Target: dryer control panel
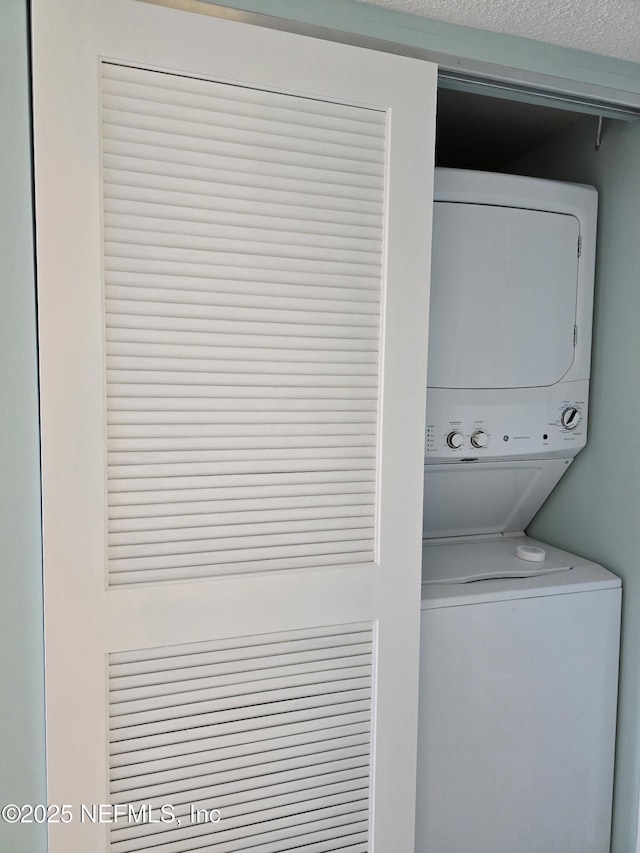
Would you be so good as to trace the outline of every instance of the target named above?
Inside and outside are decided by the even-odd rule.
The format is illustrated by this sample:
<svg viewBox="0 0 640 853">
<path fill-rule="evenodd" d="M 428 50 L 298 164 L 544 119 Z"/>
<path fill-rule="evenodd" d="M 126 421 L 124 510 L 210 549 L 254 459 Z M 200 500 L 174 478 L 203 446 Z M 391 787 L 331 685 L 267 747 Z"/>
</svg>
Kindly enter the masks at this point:
<svg viewBox="0 0 640 853">
<path fill-rule="evenodd" d="M 587 394 L 570 395 L 554 394 L 555 399 L 548 399 L 547 389 L 532 389 L 538 392 L 542 390 L 546 399 L 523 401 L 496 400 L 496 391 L 491 392 L 491 399 L 477 399 L 464 403 L 451 398 L 453 392 L 440 389 L 429 389 L 425 446 L 425 462 L 472 461 L 535 457 L 572 457 L 585 445 L 587 433 Z M 572 391 L 585 390 L 572 387 L 563 389 Z M 476 392 L 475 397 L 481 396 L 483 392 Z M 438 390 L 444 399 L 438 399 Z M 583 383 L 567 383 L 571 386 Z"/>
</svg>

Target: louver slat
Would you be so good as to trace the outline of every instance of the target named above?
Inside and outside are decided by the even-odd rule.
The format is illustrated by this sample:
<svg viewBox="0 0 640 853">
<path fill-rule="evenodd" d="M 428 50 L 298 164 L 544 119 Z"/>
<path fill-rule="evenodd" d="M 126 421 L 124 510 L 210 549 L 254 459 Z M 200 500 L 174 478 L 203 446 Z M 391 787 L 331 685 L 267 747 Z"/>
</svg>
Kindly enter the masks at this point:
<svg viewBox="0 0 640 853">
<path fill-rule="evenodd" d="M 201 194 L 198 206 L 180 204 L 185 188 L 185 181 L 179 181 L 175 192 L 166 194 L 167 201 L 163 204 L 154 202 L 153 193 L 145 204 L 139 188 L 130 200 L 122 190 L 105 200 L 105 224 L 113 236 L 125 228 L 140 231 L 145 239 L 158 239 L 155 234 L 176 235 L 204 248 L 213 240 L 221 240 L 226 251 L 237 249 L 244 241 L 238 236 L 237 229 L 241 222 L 248 236 L 269 255 L 284 254 L 289 246 L 302 257 L 304 250 L 319 251 L 349 250 L 356 261 L 375 258 L 380 249 L 380 230 L 375 219 L 357 209 L 369 207 L 365 198 L 362 205 L 343 204 L 344 210 L 328 221 L 321 208 L 306 208 L 302 204 L 312 187 L 303 192 L 305 182 L 294 182 L 301 198 L 289 194 L 281 200 L 303 210 L 305 218 L 301 221 L 291 214 L 297 211 L 274 207 L 274 193 L 264 193 L 265 200 L 249 198 L 241 204 L 228 197 L 231 192 L 227 188 L 217 197 L 210 199 L 201 192 L 206 189 L 212 192 L 214 188 L 210 182 L 197 186 Z M 361 290 L 375 290 L 364 280 Z M 326 180 L 320 184 L 326 194 Z"/>
<path fill-rule="evenodd" d="M 102 65 L 102 121 L 109 543 L 109 581 L 111 585 L 205 578 L 215 575 L 369 562 L 374 558 L 386 117 L 383 112 L 106 63 Z"/>
<path fill-rule="evenodd" d="M 370 625 L 360 624 L 240 638 L 110 655 L 110 787 L 112 803 L 131 805 L 134 815 L 111 825 L 110 848 L 114 853 L 141 853 L 148 850 L 182 853 L 207 849 L 219 853 L 241 853 L 252 848 L 277 851 L 344 850 L 366 853 L 368 841 L 372 700 L 373 636 Z M 217 809 L 220 820 L 214 824 L 195 820 L 193 809 Z M 157 820 L 162 806 L 171 806 L 172 821 Z"/>
<path fill-rule="evenodd" d="M 153 786 L 153 790 L 161 793 L 159 786 L 173 785 L 181 791 L 183 786 L 190 791 L 195 779 L 201 781 L 203 777 L 212 777 L 225 765 L 238 769 L 249 767 L 255 772 L 277 760 L 287 761 L 303 757 L 309 765 L 319 763 L 323 756 L 339 748 L 350 753 L 348 757 L 352 757 L 357 749 L 359 755 L 368 748 L 369 736 L 366 731 L 358 732 L 358 725 L 352 725 L 329 729 L 325 729 L 315 735 L 319 739 L 313 740 L 314 733 L 309 731 L 302 734 L 290 735 L 286 740 L 275 738 L 247 744 L 239 743 L 234 747 L 223 747 L 191 754 L 191 763 L 185 768 L 183 756 L 164 758 L 164 770 L 157 769 L 149 773 L 142 772 L 140 767 L 112 765 L 111 790 L 114 795 L 124 791 L 132 797 L 134 789 L 144 789 L 146 793 L 149 786 Z M 299 780 L 294 785 L 302 785 Z"/>
<path fill-rule="evenodd" d="M 208 506 L 205 502 L 169 503 L 160 508 L 156 505 L 137 505 L 135 518 L 128 518 L 126 509 L 113 505 L 112 512 L 114 536 L 120 532 L 132 532 L 164 529 L 168 523 L 167 516 L 171 516 L 171 523 L 175 529 L 218 523 L 241 523 L 284 519 L 284 521 L 306 518 L 332 517 L 332 513 L 339 517 L 350 512 L 357 516 L 372 511 L 372 504 L 366 504 L 366 498 L 355 500 L 358 496 L 354 485 L 355 494 L 317 495 L 281 499 L 275 498 L 265 498 L 254 500 L 219 500 L 217 514 L 203 512 Z"/>
<path fill-rule="evenodd" d="M 162 103 L 178 103 L 192 106 L 196 105 L 222 113 L 226 111 L 235 115 L 250 115 L 265 110 L 273 120 L 282 120 L 288 123 L 298 121 L 303 114 L 305 125 L 323 127 L 328 121 L 330 127 L 335 127 L 334 120 L 338 120 L 343 128 L 377 136 L 380 120 L 378 115 L 367 110 L 353 110 L 350 106 L 328 101 L 319 101 L 283 96 L 278 93 L 245 87 L 229 86 L 187 76 L 163 75 L 123 65 L 110 65 L 109 74 L 104 83 L 104 92 L 123 92 L 118 83 L 128 83 L 127 91 L 142 95 L 147 101 L 156 100 Z"/>
</svg>

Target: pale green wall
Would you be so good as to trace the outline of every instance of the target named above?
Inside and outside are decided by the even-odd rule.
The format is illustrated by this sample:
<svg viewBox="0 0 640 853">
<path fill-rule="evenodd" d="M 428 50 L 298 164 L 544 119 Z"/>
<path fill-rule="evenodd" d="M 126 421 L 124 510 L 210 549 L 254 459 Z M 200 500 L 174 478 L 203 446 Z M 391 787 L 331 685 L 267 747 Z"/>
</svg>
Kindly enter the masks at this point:
<svg viewBox="0 0 640 853">
<path fill-rule="evenodd" d="M 0 9 L 0 263 L 0 558 L 2 584 L 0 603 L 0 804 L 46 802 L 44 759 L 44 704 L 42 630 L 42 601 L 36 343 L 32 226 L 26 0 L 1 0 Z M 38 853 L 47 849 L 44 827 L 36 825 L 12 826 L 0 820 L 0 850 L 10 853 Z"/>
<path fill-rule="evenodd" d="M 623 579 L 623 627 L 614 820 L 613 853 L 634 852 L 640 768 L 640 681 L 640 457 L 635 448 L 637 426 L 640 422 L 640 120 L 631 124 L 605 123 L 601 151 L 594 151 L 595 122 L 573 129 L 519 164 L 517 169 L 535 175 L 592 184 L 599 190 L 599 210 L 594 335 L 588 445 L 573 464 L 530 527 L 529 534 L 600 562 Z"/>
<path fill-rule="evenodd" d="M 26 0 L 0 0 L 0 126 L 3 132 L 0 153 L 0 278 L 3 300 L 0 318 L 1 410 L 0 550 L 5 585 L 0 600 L 0 803 L 11 801 L 40 801 L 44 798 L 43 688 L 36 382 L 36 348 L 33 287 L 28 121 Z M 611 231 L 610 257 L 617 261 L 617 280 L 600 286 L 595 361 L 592 442 L 562 485 L 550 508 L 535 528 L 562 541 L 599 559 L 624 577 L 626 610 L 623 697 L 615 853 L 633 853 L 637 789 L 638 742 L 633 721 L 637 703 L 638 634 L 629 615 L 640 602 L 640 573 L 634 590 L 637 494 L 631 489 L 639 463 L 606 445 L 599 421 L 614 427 L 614 410 L 623 414 L 626 434 L 632 434 L 640 401 L 640 391 L 624 387 L 615 367 L 620 362 L 633 384 L 634 331 L 631 327 L 640 292 L 632 290 L 634 260 L 640 241 L 626 221 L 621 233 L 605 224 L 602 237 Z M 640 66 L 522 39 L 439 23 L 348 0 L 226 0 L 225 5 L 426 49 L 640 93 Z M 0 851 L 39 853 L 44 849 L 44 835 L 37 830 L 12 830 L 0 823 Z M 640 134 L 631 129 L 606 138 L 606 146 L 620 147 L 619 157 L 640 158 Z M 618 181 L 628 211 L 636 204 L 630 182 L 613 155 L 608 155 L 607 180 L 612 186 Z M 589 534 L 589 547 L 577 547 L 584 528 Z M 628 251 L 628 260 L 617 257 Z"/>
</svg>

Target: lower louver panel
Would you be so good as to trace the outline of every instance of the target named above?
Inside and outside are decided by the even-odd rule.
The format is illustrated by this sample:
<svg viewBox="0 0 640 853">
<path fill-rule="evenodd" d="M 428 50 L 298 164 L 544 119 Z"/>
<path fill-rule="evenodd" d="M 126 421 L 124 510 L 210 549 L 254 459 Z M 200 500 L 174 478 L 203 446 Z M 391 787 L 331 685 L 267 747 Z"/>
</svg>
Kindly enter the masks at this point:
<svg viewBox="0 0 640 853">
<path fill-rule="evenodd" d="M 359 624 L 262 635 L 109 655 L 110 778 L 111 801 L 130 810 L 110 828 L 111 853 L 187 853 L 208 850 L 218 853 L 282 853 L 286 851 L 367 853 L 370 800 L 372 689 L 374 641 L 371 624 Z"/>
</svg>

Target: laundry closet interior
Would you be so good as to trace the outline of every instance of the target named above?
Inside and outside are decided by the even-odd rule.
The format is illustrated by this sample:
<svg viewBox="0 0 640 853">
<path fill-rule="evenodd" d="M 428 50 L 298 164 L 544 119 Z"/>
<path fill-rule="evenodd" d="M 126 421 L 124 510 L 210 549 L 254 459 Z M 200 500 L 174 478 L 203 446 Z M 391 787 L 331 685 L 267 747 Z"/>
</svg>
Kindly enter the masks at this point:
<svg viewBox="0 0 640 853">
<path fill-rule="evenodd" d="M 527 120 L 541 135 L 528 141 L 533 151 L 570 126 L 587 124 L 584 116 L 498 102 L 463 93 L 440 91 L 436 162 L 464 169 L 436 168 L 425 457 L 423 578 L 416 850 L 568 850 L 609 850 L 611 792 L 616 711 L 620 594 L 617 579 L 605 571 L 581 581 L 581 558 L 521 536 L 584 442 L 589 386 L 572 380 L 588 378 L 584 347 L 590 351 L 596 194 L 593 189 L 527 179 Z M 600 148 L 602 123 L 598 120 L 596 146 Z M 568 200 L 576 192 L 577 208 Z"/>
</svg>

